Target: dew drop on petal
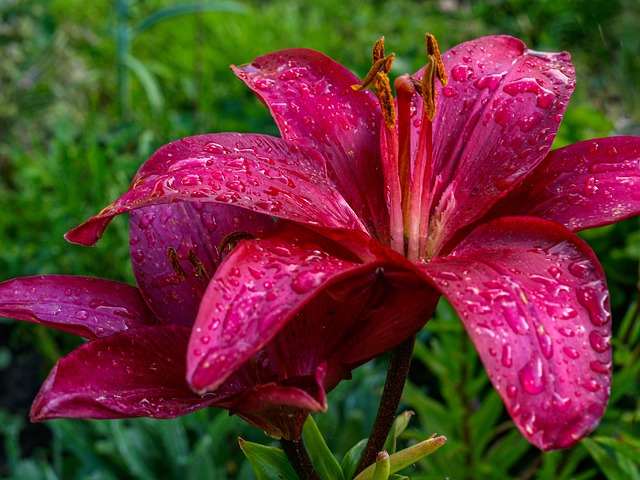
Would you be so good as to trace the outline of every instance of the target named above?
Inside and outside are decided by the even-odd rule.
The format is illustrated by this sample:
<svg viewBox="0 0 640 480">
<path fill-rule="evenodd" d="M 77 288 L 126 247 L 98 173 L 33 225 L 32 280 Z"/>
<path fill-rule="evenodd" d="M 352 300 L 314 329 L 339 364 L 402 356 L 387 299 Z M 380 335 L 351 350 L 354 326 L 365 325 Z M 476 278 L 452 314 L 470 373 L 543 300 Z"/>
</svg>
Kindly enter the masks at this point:
<svg viewBox="0 0 640 480">
<path fill-rule="evenodd" d="M 598 327 L 607 324 L 610 320 L 610 314 L 605 306 L 608 299 L 608 293 L 598 288 L 592 284 L 587 284 L 576 288 L 576 294 L 578 301 L 588 312 L 592 324 Z"/>
<path fill-rule="evenodd" d="M 609 363 L 605 363 L 598 361 L 594 361 L 596 360 L 590 362 L 590 369 L 596 373 L 603 374 L 610 374 L 611 372 L 611 364 Z"/>
<path fill-rule="evenodd" d="M 517 388 L 513 385 L 508 385 L 506 389 L 507 396 L 510 398 L 515 398 L 517 394 Z"/>
<path fill-rule="evenodd" d="M 582 386 L 589 391 L 594 393 L 598 391 L 601 387 L 599 383 L 594 379 L 590 378 L 588 379 L 582 383 Z"/>
<path fill-rule="evenodd" d="M 505 344 L 503 347 L 501 361 L 504 367 L 509 368 L 512 366 L 513 362 L 513 358 L 512 349 L 511 345 Z"/>
<path fill-rule="evenodd" d="M 573 348 L 569 347 L 563 347 L 563 353 L 568 357 L 574 360 L 579 358 L 580 356 L 579 352 Z"/>
<path fill-rule="evenodd" d="M 545 387 L 545 381 L 543 377 L 543 366 L 541 358 L 535 358 L 526 364 L 518 373 L 519 380 L 524 390 L 531 395 L 537 395 L 544 391 Z"/>
<path fill-rule="evenodd" d="M 595 330 L 590 332 L 589 336 L 589 340 L 592 347 L 596 352 L 601 353 L 605 352 L 611 348 L 610 337 L 609 335 L 603 335 Z"/>
<path fill-rule="evenodd" d="M 451 71 L 452 76 L 456 81 L 460 82 L 464 82 L 468 80 L 473 76 L 474 72 L 472 68 L 466 65 L 461 64 L 453 67 Z"/>
<path fill-rule="evenodd" d="M 450 85 L 445 86 L 442 91 L 445 97 L 453 97 L 457 95 L 458 95 L 458 91 L 452 86 Z"/>
</svg>

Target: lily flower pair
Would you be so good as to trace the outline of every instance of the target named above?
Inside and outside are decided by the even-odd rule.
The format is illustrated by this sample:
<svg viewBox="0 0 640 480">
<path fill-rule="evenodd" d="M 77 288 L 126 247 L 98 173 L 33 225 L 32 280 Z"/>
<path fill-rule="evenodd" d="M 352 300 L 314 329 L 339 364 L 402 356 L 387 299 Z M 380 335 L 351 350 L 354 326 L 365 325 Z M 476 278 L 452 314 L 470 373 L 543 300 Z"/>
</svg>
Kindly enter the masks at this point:
<svg viewBox="0 0 640 480">
<path fill-rule="evenodd" d="M 226 408 L 275 437 L 298 440 L 306 415 L 327 409 L 326 394 L 356 367 L 402 343 L 424 327 L 442 294 L 452 304 L 472 339 L 489 376 L 517 427 L 530 442 L 544 450 L 571 446 L 594 429 L 606 408 L 611 380 L 610 311 L 604 273 L 592 250 L 574 232 L 609 224 L 640 213 L 640 137 L 602 138 L 549 151 L 576 82 L 569 55 L 535 52 L 513 37 L 490 36 L 463 43 L 440 56 L 434 40 L 428 35 L 429 65 L 415 74 L 396 78 L 394 100 L 388 75 L 392 60 L 379 41 L 374 50 L 374 66 L 363 83 L 344 67 L 320 53 L 305 49 L 284 50 L 263 56 L 232 70 L 268 106 L 283 138 L 254 134 L 219 133 L 185 138 L 162 147 L 140 168 L 128 191 L 107 208 L 67 234 L 68 241 L 93 246 L 114 216 L 130 211 L 131 257 L 138 288 L 106 280 L 59 276 L 20 278 L 0 284 L 0 314 L 84 336 L 90 340 L 57 363 L 33 404 L 33 420 L 63 417 L 110 418 L 145 416 L 168 418 L 208 406 Z"/>
</svg>

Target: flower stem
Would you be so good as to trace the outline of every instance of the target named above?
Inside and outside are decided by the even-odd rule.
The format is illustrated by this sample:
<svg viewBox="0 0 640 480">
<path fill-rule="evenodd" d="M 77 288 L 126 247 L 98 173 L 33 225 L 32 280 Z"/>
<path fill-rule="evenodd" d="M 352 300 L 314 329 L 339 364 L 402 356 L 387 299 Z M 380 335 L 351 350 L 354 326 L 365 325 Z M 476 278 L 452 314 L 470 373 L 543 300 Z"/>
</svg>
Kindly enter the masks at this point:
<svg viewBox="0 0 640 480">
<path fill-rule="evenodd" d="M 302 440 L 289 440 L 281 439 L 280 442 L 282 448 L 290 463 L 300 478 L 302 480 L 321 480 L 321 478 L 314 467 L 304 444 Z"/>
<path fill-rule="evenodd" d="M 413 336 L 396 347 L 391 354 L 387 375 L 381 400 L 373 427 L 355 474 L 356 475 L 375 462 L 377 455 L 382 449 L 394 421 L 408 374 L 415 342 L 415 336 Z"/>
</svg>

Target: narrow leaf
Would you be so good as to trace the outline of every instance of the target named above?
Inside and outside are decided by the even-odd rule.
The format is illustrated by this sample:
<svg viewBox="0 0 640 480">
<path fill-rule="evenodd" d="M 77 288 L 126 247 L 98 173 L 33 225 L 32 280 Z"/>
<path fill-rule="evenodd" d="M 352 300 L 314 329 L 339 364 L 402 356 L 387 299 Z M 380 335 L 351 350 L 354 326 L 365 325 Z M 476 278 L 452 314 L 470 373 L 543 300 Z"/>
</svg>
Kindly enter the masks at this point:
<svg viewBox="0 0 640 480">
<path fill-rule="evenodd" d="M 279 449 L 258 444 L 239 438 L 240 447 L 252 466 L 258 480 L 273 480 L 294 479 L 298 478 L 296 473 L 288 461 L 283 451 Z"/>
<path fill-rule="evenodd" d="M 306 445 L 307 445 L 312 462 L 318 472 L 323 479 L 340 480 L 344 480 L 343 471 L 328 447 L 315 422 L 310 414 L 303 427 L 303 437 Z"/>
</svg>

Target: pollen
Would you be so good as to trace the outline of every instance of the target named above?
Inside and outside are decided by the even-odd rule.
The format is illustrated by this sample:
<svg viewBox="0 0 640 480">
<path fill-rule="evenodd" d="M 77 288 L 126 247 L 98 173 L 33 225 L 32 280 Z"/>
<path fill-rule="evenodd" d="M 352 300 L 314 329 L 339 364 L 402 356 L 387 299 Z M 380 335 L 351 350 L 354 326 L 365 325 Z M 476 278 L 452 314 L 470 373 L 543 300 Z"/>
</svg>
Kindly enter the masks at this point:
<svg viewBox="0 0 640 480">
<path fill-rule="evenodd" d="M 442 86 L 446 86 L 448 81 L 445 69 L 435 37 L 431 33 L 426 33 L 426 45 L 427 55 L 430 61 L 425 70 L 421 83 L 421 87 L 418 91 L 421 95 L 424 101 L 428 119 L 432 122 L 435 117 L 436 107 L 436 99 L 435 80 L 438 79 Z"/>
<path fill-rule="evenodd" d="M 385 57 L 384 46 L 384 37 L 381 37 L 375 44 L 373 48 L 373 64 L 371 68 L 363 81 L 361 85 L 353 85 L 352 88 L 357 91 L 361 91 L 373 86 L 374 91 L 379 99 L 383 117 L 386 125 L 390 129 L 394 129 L 396 122 L 396 114 L 393 95 L 388 74 L 392 67 L 394 59 L 394 53 Z"/>
</svg>

